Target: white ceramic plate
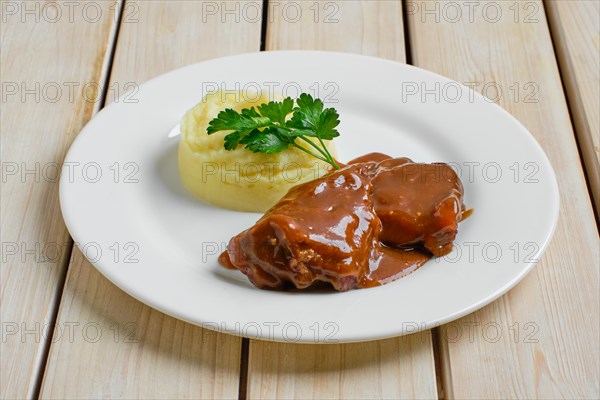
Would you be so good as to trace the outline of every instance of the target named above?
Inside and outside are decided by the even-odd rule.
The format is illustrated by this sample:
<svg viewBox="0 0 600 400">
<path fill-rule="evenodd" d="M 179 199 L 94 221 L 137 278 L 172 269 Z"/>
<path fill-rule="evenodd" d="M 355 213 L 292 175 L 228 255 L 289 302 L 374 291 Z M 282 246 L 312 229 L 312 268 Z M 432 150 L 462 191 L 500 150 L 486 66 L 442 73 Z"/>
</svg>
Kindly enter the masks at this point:
<svg viewBox="0 0 600 400">
<path fill-rule="evenodd" d="M 514 118 L 491 101 L 446 78 L 418 68 L 381 59 L 339 53 L 299 52 L 264 52 L 217 59 L 189 66 L 157 77 L 103 109 L 79 134 L 67 155 L 60 184 L 61 209 L 69 230 L 86 257 L 110 280 L 137 299 L 172 316 L 209 328 L 260 339 L 300 342 L 346 342 L 371 340 L 405 334 L 451 321 L 488 304 L 519 282 L 535 265 L 552 236 L 558 216 L 559 198 L 555 177 L 549 161 L 530 133 Z M 295 97 L 300 89 L 318 96 L 339 110 L 342 122 L 339 129 L 342 134 L 336 141 L 342 162 L 373 150 L 425 162 L 441 161 L 454 163 L 465 185 L 465 201 L 476 212 L 461 224 L 455 250 L 449 256 L 431 261 L 407 277 L 381 287 L 347 292 L 278 292 L 255 289 L 240 272 L 221 269 L 216 260 L 229 238 L 250 226 L 259 218 L 258 214 L 234 212 L 204 204 L 187 194 L 180 184 L 177 167 L 177 137 L 172 131 L 184 113 L 216 86 L 226 89 L 265 90 Z"/>
</svg>

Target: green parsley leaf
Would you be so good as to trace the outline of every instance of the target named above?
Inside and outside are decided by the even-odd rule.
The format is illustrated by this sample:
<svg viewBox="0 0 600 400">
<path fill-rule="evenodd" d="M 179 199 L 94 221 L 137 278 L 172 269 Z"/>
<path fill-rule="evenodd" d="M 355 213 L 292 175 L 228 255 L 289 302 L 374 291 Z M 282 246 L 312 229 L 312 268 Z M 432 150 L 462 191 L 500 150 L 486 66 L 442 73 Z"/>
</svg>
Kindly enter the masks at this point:
<svg viewBox="0 0 600 400">
<path fill-rule="evenodd" d="M 275 122 L 279 123 L 281 125 L 285 125 L 285 120 L 288 114 L 291 113 L 294 107 L 294 101 L 289 97 L 280 102 L 273 101 L 268 103 L 262 104 L 257 107 L 261 115 L 270 119 Z"/>
<path fill-rule="evenodd" d="M 254 132 L 260 132 L 258 129 L 251 128 L 237 131 L 225 136 L 224 141 L 224 146 L 226 150 L 234 150 L 240 143 L 243 139 Z"/>
<path fill-rule="evenodd" d="M 262 131 L 257 131 L 252 135 L 247 136 L 242 143 L 246 144 L 245 148 L 255 153 L 259 152 L 267 154 L 276 153 L 285 150 L 291 146 L 293 142 L 285 133 L 280 132 L 279 128 L 274 127 L 270 127 Z"/>
</svg>

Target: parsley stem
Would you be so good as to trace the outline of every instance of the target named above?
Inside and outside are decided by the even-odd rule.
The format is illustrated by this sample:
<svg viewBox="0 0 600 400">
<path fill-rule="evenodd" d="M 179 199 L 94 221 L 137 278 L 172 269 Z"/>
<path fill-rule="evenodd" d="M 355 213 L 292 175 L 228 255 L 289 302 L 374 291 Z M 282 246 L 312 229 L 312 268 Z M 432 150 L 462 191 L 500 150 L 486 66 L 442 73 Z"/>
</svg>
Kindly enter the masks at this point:
<svg viewBox="0 0 600 400">
<path fill-rule="evenodd" d="M 295 143 L 292 144 L 292 145 L 297 148 L 316 158 L 325 162 L 330 163 L 330 161 L 325 158 L 318 155 L 299 145 Z"/>
<path fill-rule="evenodd" d="M 328 151 L 324 143 L 321 138 L 318 138 L 319 142 L 321 143 L 322 147 L 321 147 L 317 145 L 312 141 L 303 136 L 297 136 L 316 149 L 319 153 L 323 155 L 324 158 L 317 157 L 324 161 L 330 164 L 336 169 L 340 169 L 339 165 L 336 162 Z"/>
<path fill-rule="evenodd" d="M 299 138 L 303 140 L 310 145 L 316 149 L 321 154 L 322 154 L 327 160 L 328 156 L 323 150 L 323 149 L 318 146 L 312 141 L 308 139 L 304 136 L 298 136 Z"/>
<path fill-rule="evenodd" d="M 331 155 L 328 150 L 325 144 L 321 138 L 319 136 L 318 139 L 325 152 L 327 153 L 327 157 L 331 160 L 331 164 L 333 165 L 335 169 L 340 169 L 340 167 L 335 160 Z"/>
</svg>

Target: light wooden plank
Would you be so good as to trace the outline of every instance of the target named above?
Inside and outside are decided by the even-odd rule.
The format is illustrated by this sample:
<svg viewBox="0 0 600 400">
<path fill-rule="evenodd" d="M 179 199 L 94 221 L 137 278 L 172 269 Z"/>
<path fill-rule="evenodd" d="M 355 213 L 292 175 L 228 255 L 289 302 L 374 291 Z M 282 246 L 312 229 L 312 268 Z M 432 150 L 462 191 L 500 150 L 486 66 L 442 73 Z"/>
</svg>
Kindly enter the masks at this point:
<svg viewBox="0 0 600 400">
<path fill-rule="evenodd" d="M 336 399 L 347 398 L 360 399 L 383 398 L 429 399 L 437 397 L 430 332 L 424 332 L 398 338 L 362 343 L 335 345 L 286 344 L 251 341 L 249 355 L 248 397 L 259 399 L 279 399 L 294 398 L 298 399 L 327 398 Z"/>
<path fill-rule="evenodd" d="M 348 52 L 380 57 L 405 62 L 404 34 L 402 16 L 402 5 L 400 0 L 373 1 L 365 0 L 331 1 L 320 0 L 312 2 L 301 2 L 286 0 L 269 3 L 266 42 L 266 50 L 323 50 Z"/>
<path fill-rule="evenodd" d="M 66 288 L 60 308 L 57 324 L 62 327 L 71 322 L 78 323 L 73 343 L 63 338 L 52 345 L 42 388 L 41 398 L 235 398 L 238 394 L 241 341 L 239 338 L 206 330 L 171 318 L 142 304 L 125 294 L 102 276 L 76 251 L 68 272 Z M 140 84 L 151 77 L 178 67 L 210 58 L 248 51 L 258 51 L 260 44 L 260 21 L 253 22 L 242 20 L 238 22 L 231 16 L 223 22 L 219 15 L 203 20 L 209 2 L 193 1 L 128 2 L 124 10 L 111 77 L 111 84 L 133 82 Z M 96 342 L 86 337 L 82 330 L 86 324 L 97 324 L 104 334 Z M 133 342 L 126 338 L 134 331 Z M 120 334 L 116 340 L 114 335 L 118 327 Z M 94 335 L 94 328 L 89 328 L 89 335 Z M 133 19 L 126 23 L 128 15 Z"/>
<path fill-rule="evenodd" d="M 104 85 L 107 58 L 115 21 L 115 2 L 99 2 L 84 8 L 83 3 L 9 2 L 0 3 L 1 20 L 1 65 L 2 95 L 0 116 L 2 177 L 1 215 L 2 247 L 0 311 L 2 322 L 2 340 L 0 344 L 0 398 L 26 398 L 36 395 L 48 346 L 47 334 L 59 301 L 70 251 L 71 241 L 61 217 L 58 199 L 58 176 L 65 153 L 73 138 L 100 105 L 99 93 L 94 89 Z"/>
<path fill-rule="evenodd" d="M 248 397 L 253 399 L 286 398 L 436 398 L 437 394 L 433 353 L 430 331 L 406 337 L 374 342 L 350 344 L 304 345 L 250 341 L 248 372 Z M 405 57 L 401 2 L 397 1 L 352 1 L 339 2 L 280 2 L 280 8 L 270 8 L 269 23 L 267 27 L 267 50 L 310 49 L 352 52 L 404 61 Z M 302 17 L 298 19 L 291 9 L 302 6 Z M 285 13 L 286 4 L 292 4 Z"/>
<path fill-rule="evenodd" d="M 461 22 L 455 19 L 456 14 L 443 14 L 452 1 L 427 2 L 427 14 L 420 1 L 408 4 L 409 35 L 414 64 L 447 76 L 461 82 L 479 82 L 479 91 L 488 83 L 495 83 L 508 92 L 512 85 L 536 84 L 540 91 L 533 97 L 524 98 L 533 92 L 501 96 L 498 102 L 524 124 L 542 145 L 556 172 L 559 186 L 561 207 L 558 225 L 553 241 L 536 269 L 518 286 L 493 304 L 440 330 L 446 397 L 463 399 L 500 398 L 599 398 L 599 363 L 598 320 L 600 315 L 598 233 L 568 113 L 543 7 L 540 1 L 519 3 L 478 1 L 470 23 L 468 10 L 464 7 Z M 520 11 L 515 22 L 515 7 Z"/>
<path fill-rule="evenodd" d="M 553 39 L 561 71 L 562 78 L 565 86 L 572 116 L 593 195 L 596 210 L 600 210 L 600 2 L 593 0 L 581 0 L 577 1 L 561 0 L 545 1 Z"/>
</svg>

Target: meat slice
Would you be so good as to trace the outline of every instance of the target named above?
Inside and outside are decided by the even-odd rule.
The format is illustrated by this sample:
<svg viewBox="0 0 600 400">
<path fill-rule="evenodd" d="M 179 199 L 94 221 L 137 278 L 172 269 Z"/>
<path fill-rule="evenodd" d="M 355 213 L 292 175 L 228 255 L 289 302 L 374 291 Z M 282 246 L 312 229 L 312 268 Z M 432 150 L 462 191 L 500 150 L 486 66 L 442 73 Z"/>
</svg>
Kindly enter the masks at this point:
<svg viewBox="0 0 600 400">
<path fill-rule="evenodd" d="M 292 188 L 284 198 L 264 215 L 254 226 L 231 239 L 226 252 L 221 257 L 221 262 L 239 269 L 259 288 L 281 289 L 291 282 L 297 289 L 305 288 L 318 281 L 330 283 L 336 290 L 343 291 L 360 286 L 361 279 L 368 277 L 371 254 L 377 247 L 381 224 L 374 213 L 369 193 L 371 186 L 369 178 L 365 173 L 365 164 L 358 164 L 343 168 L 324 177 Z"/>
<path fill-rule="evenodd" d="M 461 181 L 451 167 L 443 163 L 424 164 L 411 162 L 407 159 L 391 159 L 380 162 L 372 180 L 373 189 L 372 196 L 375 211 L 383 226 L 380 239 L 383 243 L 393 247 L 407 247 L 422 246 L 436 256 L 442 256 L 451 251 L 463 210 L 463 189 Z"/>
</svg>

